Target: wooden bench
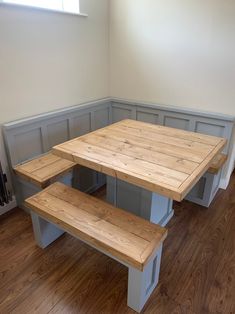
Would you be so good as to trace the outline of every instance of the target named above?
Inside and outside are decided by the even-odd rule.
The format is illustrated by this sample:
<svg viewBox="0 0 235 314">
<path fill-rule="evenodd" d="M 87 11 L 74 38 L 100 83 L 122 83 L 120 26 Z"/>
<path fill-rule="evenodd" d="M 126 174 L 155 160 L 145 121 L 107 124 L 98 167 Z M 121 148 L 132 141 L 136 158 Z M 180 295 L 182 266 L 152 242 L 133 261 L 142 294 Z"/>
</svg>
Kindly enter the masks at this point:
<svg viewBox="0 0 235 314">
<path fill-rule="evenodd" d="M 222 154 L 217 155 L 214 159 L 208 170 L 209 173 L 214 174 L 218 174 L 219 172 L 220 171 L 227 160 L 228 156 L 226 154 L 220 153 Z"/>
<path fill-rule="evenodd" d="M 212 163 L 207 171 L 200 180 L 190 192 L 187 196 L 186 199 L 190 201 L 206 207 L 209 207 L 215 196 L 219 188 L 219 184 L 221 176 L 223 166 L 227 160 L 227 155 L 220 153 L 214 159 Z"/>
<path fill-rule="evenodd" d="M 41 192 L 31 197 L 26 200 L 26 206 L 31 209 L 31 213 L 35 237 L 37 242 L 40 247 L 44 248 L 54 241 L 65 231 L 76 237 L 91 246 L 125 265 L 129 268 L 128 283 L 128 306 L 138 312 L 140 312 L 152 292 L 158 283 L 162 248 L 162 244 L 168 234 L 166 229 L 111 205 L 101 200 L 67 186 L 58 182 L 53 184 Z"/>
<path fill-rule="evenodd" d="M 36 185 L 42 189 L 46 188 L 48 186 L 57 179 L 72 170 L 75 165 L 76 164 L 70 161 L 54 155 L 50 152 L 46 154 L 38 157 L 32 160 L 16 166 L 14 170 L 17 175 L 23 178 L 23 179 Z"/>
<path fill-rule="evenodd" d="M 31 160 L 18 165 L 13 168 L 15 175 L 16 173 L 15 182 L 15 188 L 17 195 L 17 202 L 19 206 L 25 209 L 23 201 L 28 197 L 40 191 L 48 186 L 57 180 L 58 180 L 72 186 L 72 171 L 76 164 L 60 157 L 56 156 L 50 152 L 48 153 L 37 157 Z"/>
</svg>

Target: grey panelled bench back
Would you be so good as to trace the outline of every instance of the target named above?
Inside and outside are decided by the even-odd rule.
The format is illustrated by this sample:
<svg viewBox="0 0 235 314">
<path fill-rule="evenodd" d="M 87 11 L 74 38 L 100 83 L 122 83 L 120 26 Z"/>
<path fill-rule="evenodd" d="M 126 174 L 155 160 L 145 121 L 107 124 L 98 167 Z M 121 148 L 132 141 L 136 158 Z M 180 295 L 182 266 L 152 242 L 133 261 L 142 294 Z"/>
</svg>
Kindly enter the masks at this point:
<svg viewBox="0 0 235 314">
<path fill-rule="evenodd" d="M 227 116 L 209 113 L 201 113 L 178 108 L 131 102 L 114 99 L 107 99 L 78 106 L 10 123 L 4 124 L 4 136 L 10 165 L 13 167 L 26 161 L 50 151 L 53 146 L 75 137 L 79 136 L 123 119 L 129 118 L 152 123 L 218 136 L 226 138 L 228 142 L 223 152 L 226 156 L 229 152 L 229 147 L 231 140 L 234 123 L 234 117 Z M 221 170 L 217 173 L 213 173 L 207 172 L 200 180 L 186 198 L 203 206 L 208 206 L 213 199 L 218 189 L 222 174 Z M 105 176 L 89 169 L 81 167 L 75 172 L 73 185 L 83 191 L 93 191 L 105 183 Z M 14 186 L 17 198 L 18 204 L 28 196 L 21 193 L 17 187 L 15 174 L 12 172 Z"/>
</svg>

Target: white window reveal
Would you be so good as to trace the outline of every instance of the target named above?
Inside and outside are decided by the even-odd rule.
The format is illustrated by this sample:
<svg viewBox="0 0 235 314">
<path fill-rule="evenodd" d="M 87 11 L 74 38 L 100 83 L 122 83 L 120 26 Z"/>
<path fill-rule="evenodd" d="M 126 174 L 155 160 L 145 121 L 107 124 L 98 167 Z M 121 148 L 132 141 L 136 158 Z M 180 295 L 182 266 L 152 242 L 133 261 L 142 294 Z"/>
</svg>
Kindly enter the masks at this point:
<svg viewBox="0 0 235 314">
<path fill-rule="evenodd" d="M 1 3 L 26 6 L 36 8 L 44 9 L 61 12 L 82 15 L 86 16 L 85 15 L 80 13 L 79 0 L 0 0 L 0 4 Z"/>
</svg>

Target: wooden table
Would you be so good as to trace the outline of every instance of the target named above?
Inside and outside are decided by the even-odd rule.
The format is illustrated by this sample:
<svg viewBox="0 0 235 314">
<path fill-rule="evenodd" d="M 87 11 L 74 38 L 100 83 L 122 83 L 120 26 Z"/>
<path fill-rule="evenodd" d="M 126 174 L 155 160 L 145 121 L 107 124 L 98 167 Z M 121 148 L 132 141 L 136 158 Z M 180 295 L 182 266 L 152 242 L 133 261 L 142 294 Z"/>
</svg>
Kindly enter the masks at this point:
<svg viewBox="0 0 235 314">
<path fill-rule="evenodd" d="M 181 201 L 209 167 L 215 156 L 222 150 L 226 143 L 225 139 L 177 129 L 131 120 L 124 120 L 54 147 L 53 153 L 81 165 L 98 171 L 107 175 L 107 200 L 117 206 L 128 210 L 153 222 L 165 225 L 173 215 L 172 200 Z"/>
</svg>

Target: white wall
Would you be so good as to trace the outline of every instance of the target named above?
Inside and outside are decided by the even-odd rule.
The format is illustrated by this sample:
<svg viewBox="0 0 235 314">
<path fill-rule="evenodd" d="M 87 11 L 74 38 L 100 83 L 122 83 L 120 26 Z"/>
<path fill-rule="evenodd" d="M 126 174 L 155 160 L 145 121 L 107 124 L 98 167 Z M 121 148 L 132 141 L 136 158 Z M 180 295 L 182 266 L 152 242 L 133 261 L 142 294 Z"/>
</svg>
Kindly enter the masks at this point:
<svg viewBox="0 0 235 314">
<path fill-rule="evenodd" d="M 110 13 L 110 61 L 111 95 L 127 99 L 141 100 L 202 110 L 235 115 L 235 0 L 229 0 L 111 0 Z"/>
<path fill-rule="evenodd" d="M 106 97 L 108 92 L 108 0 L 81 0 L 81 10 L 88 14 L 88 18 L 84 18 L 70 15 L 44 12 L 36 10 L 24 9 L 0 6 L 0 80 L 1 110 L 0 123 L 60 108 L 77 104 L 84 101 Z"/>
<path fill-rule="evenodd" d="M 17 119 L 81 103 L 90 100 L 102 98 L 108 96 L 108 22 L 109 0 L 81 0 L 81 11 L 88 14 L 87 18 L 57 13 L 45 12 L 37 10 L 0 5 L 0 124 Z M 0 133 L 0 157 L 6 169 L 5 154 Z"/>
</svg>

